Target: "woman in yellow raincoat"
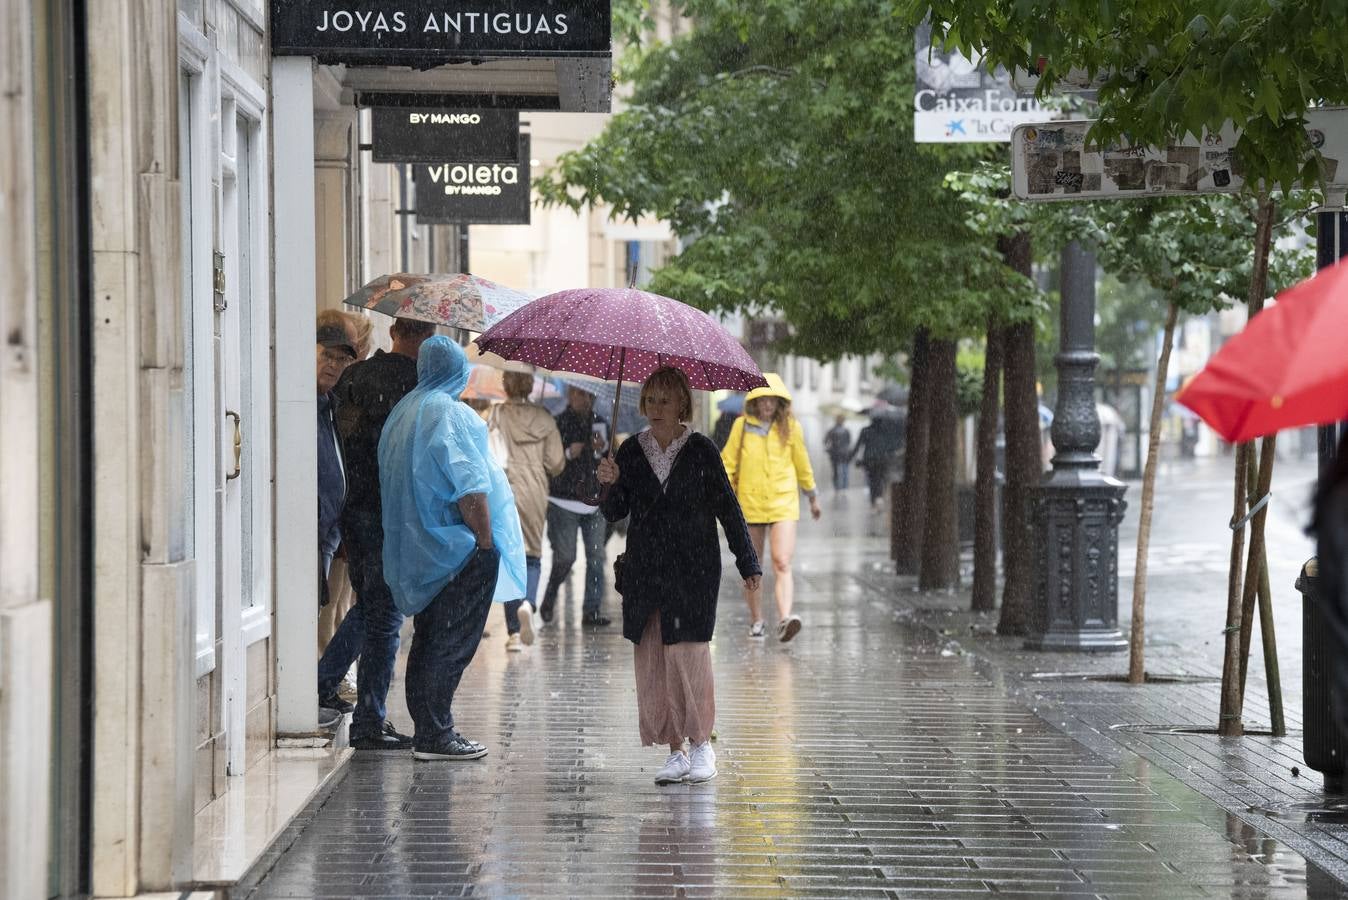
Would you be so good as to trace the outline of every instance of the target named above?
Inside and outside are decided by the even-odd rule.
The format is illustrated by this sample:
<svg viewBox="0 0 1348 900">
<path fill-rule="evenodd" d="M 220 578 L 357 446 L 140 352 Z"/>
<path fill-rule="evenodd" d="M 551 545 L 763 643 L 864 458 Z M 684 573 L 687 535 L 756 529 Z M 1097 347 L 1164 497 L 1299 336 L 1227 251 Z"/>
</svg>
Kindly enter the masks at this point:
<svg viewBox="0 0 1348 900">
<path fill-rule="evenodd" d="M 721 457 L 743 510 L 755 549 L 762 560 L 765 542 L 770 546 L 774 578 L 774 595 L 778 612 L 777 634 L 780 641 L 789 641 L 801 630 L 801 618 L 792 613 L 793 593 L 792 563 L 800 514 L 799 490 L 807 494 L 813 519 L 821 516 L 812 470 L 799 421 L 791 414 L 791 396 L 777 373 L 767 373 L 768 387 L 755 389 L 745 396 L 745 414 L 735 421 Z M 763 638 L 766 629 L 762 616 L 762 584 L 744 594 L 752 619 L 750 637 Z"/>
</svg>

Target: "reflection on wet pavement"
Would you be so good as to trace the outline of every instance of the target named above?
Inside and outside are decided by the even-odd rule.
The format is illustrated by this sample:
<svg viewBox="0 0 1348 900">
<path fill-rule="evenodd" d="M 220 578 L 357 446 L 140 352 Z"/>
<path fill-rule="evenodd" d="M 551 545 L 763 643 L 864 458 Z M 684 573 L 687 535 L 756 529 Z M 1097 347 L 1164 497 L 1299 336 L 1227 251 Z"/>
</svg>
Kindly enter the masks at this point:
<svg viewBox="0 0 1348 900">
<path fill-rule="evenodd" d="M 807 627 L 792 645 L 750 641 L 739 592 L 727 581 L 715 645 L 720 777 L 705 786 L 656 787 L 651 780 L 666 751 L 638 746 L 630 648 L 617 632 L 581 632 L 577 596 L 526 654 L 505 654 L 499 620 L 464 679 L 455 708 L 461 730 L 492 748 L 487 760 L 469 763 L 414 763 L 410 756 L 358 754 L 347 776 L 257 891 L 256 897 L 524 896 L 893 897 L 986 893 L 1160 898 L 1335 896 L 1342 886 L 1306 861 L 1135 756 L 1113 764 L 1055 729 L 930 633 L 894 617 L 892 604 L 857 576 L 884 558 L 863 515 L 841 529 L 836 507 L 833 521 L 802 528 L 797 603 Z M 396 724 L 408 725 L 398 683 L 390 700 Z"/>
</svg>

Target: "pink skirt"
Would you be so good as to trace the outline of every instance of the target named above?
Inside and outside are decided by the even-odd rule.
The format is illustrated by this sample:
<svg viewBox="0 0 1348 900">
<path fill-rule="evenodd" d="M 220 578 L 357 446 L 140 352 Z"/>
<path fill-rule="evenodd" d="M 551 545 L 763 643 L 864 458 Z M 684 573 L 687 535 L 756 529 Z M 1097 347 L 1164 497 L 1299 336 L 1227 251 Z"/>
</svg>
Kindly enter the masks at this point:
<svg viewBox="0 0 1348 900">
<path fill-rule="evenodd" d="M 714 682 L 709 642 L 684 642 L 667 645 L 663 643 L 659 610 L 649 616 L 640 643 L 634 647 L 634 656 L 640 735 L 643 745 L 678 745 L 686 739 L 697 745 L 708 740 L 714 725 L 715 711 Z"/>
</svg>

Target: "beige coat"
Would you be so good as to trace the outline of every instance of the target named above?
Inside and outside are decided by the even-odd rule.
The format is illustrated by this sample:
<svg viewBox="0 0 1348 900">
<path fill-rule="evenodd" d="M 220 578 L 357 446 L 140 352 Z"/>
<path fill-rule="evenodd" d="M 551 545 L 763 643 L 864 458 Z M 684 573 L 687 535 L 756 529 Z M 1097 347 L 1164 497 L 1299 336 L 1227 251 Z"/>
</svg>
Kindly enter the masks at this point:
<svg viewBox="0 0 1348 900">
<path fill-rule="evenodd" d="M 517 400 L 510 400 L 492 409 L 488 420 L 490 425 L 493 417 L 509 445 L 509 464 L 506 474 L 514 494 L 523 532 L 526 554 L 540 557 L 547 510 L 549 478 L 561 472 L 565 463 L 560 435 L 553 417 L 541 405 Z"/>
</svg>

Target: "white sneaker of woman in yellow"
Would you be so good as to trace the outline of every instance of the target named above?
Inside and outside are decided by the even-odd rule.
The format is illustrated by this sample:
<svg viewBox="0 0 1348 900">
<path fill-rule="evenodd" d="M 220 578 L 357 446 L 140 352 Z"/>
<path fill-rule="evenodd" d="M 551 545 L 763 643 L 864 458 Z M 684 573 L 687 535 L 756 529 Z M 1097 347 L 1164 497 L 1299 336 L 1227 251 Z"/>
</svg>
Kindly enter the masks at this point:
<svg viewBox="0 0 1348 900">
<path fill-rule="evenodd" d="M 689 771 L 683 780 L 688 783 L 698 783 L 708 781 L 717 776 L 716 756 L 710 741 L 706 741 L 691 748 Z"/>
<path fill-rule="evenodd" d="M 690 761 L 688 756 L 680 750 L 670 754 L 664 765 L 656 774 L 655 781 L 657 785 L 669 784 L 682 782 L 688 774 L 690 769 Z"/>
</svg>

